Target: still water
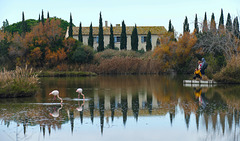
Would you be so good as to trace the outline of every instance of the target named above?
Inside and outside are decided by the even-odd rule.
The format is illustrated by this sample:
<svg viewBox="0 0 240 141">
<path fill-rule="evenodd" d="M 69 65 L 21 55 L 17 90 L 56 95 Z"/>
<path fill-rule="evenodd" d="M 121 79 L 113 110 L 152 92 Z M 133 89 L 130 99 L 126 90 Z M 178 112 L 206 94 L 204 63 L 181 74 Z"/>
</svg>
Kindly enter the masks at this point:
<svg viewBox="0 0 240 141">
<path fill-rule="evenodd" d="M 240 118 L 240 86 L 236 85 L 227 86 L 223 85 L 212 86 L 208 87 L 204 86 L 183 86 L 182 80 L 188 78 L 188 76 L 159 76 L 155 75 L 147 76 L 107 76 L 85 77 L 49 78 L 41 78 L 40 89 L 34 97 L 28 98 L 6 99 L 0 99 L 0 140 L 7 141 L 17 140 L 20 141 L 67 141 L 65 140 L 112 141 L 132 140 L 141 141 L 159 140 L 170 141 L 204 141 L 208 140 L 219 141 L 236 141 L 240 140 L 239 120 Z M 59 99 L 53 100 L 53 95 L 49 95 L 50 92 L 56 89 L 60 91 L 60 95 L 63 99 L 62 106 Z M 84 89 L 85 99 L 79 98 L 75 90 L 80 87 Z"/>
</svg>

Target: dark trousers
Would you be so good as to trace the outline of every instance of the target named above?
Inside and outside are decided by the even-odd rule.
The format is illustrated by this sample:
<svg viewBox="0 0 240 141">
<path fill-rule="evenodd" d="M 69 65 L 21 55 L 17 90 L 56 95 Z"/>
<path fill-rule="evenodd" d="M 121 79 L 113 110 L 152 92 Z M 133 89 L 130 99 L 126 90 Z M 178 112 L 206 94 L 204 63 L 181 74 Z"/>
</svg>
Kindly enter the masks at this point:
<svg viewBox="0 0 240 141">
<path fill-rule="evenodd" d="M 194 81 L 197 77 L 198 78 L 202 79 L 203 78 L 199 76 L 201 75 L 197 74 L 193 77 Z"/>
</svg>

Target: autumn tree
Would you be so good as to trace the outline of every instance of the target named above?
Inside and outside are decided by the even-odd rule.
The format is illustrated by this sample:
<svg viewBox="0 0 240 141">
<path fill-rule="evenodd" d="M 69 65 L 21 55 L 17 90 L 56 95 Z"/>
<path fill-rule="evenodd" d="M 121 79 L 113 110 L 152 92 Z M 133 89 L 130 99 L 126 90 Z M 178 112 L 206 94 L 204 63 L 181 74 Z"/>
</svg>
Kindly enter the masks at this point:
<svg viewBox="0 0 240 141">
<path fill-rule="evenodd" d="M 203 23 L 202 32 L 204 33 L 208 32 L 208 26 L 207 19 L 207 15 L 205 11 L 205 14 Z"/>
<path fill-rule="evenodd" d="M 188 32 L 190 32 L 189 27 L 188 19 L 186 15 L 185 20 L 183 24 L 183 33 Z"/>
<path fill-rule="evenodd" d="M 99 44 L 97 49 L 98 51 L 99 52 L 104 50 L 104 39 L 103 32 L 103 28 L 102 23 L 103 25 L 102 20 L 102 16 L 100 11 L 99 25 L 98 41 L 98 45 Z"/>
<path fill-rule="evenodd" d="M 199 33 L 199 29 L 198 22 L 197 13 L 195 16 L 194 27 L 194 29 L 195 33 Z"/>
<path fill-rule="evenodd" d="M 121 35 L 120 48 L 122 50 L 126 50 L 127 48 L 127 39 L 126 30 L 126 26 L 123 20 L 122 25 L 122 30 Z"/>
<path fill-rule="evenodd" d="M 132 32 L 131 39 L 131 46 L 132 50 L 137 51 L 138 51 L 138 36 L 137 27 L 136 24 Z"/>
<path fill-rule="evenodd" d="M 72 27 L 73 29 L 72 16 L 70 12 L 70 17 L 69 30 L 69 37 L 73 37 L 73 30 Z"/>
<path fill-rule="evenodd" d="M 89 32 L 88 45 L 89 46 L 93 47 L 93 40 L 94 42 L 93 38 L 93 34 L 92 23 L 91 23 L 89 28 Z"/>
<path fill-rule="evenodd" d="M 110 36 L 109 43 L 110 49 L 114 49 L 115 48 L 114 41 L 113 28 L 111 23 L 110 28 Z"/>
<path fill-rule="evenodd" d="M 79 27 L 78 40 L 81 42 L 83 42 L 82 31 L 82 26 L 81 21 Z"/>
<path fill-rule="evenodd" d="M 151 51 L 152 49 L 151 35 L 151 34 L 150 30 L 147 35 L 146 44 L 146 51 Z"/>
<path fill-rule="evenodd" d="M 214 13 L 212 13 L 210 27 L 210 32 L 214 33 L 215 35 L 216 31 L 216 25 Z"/>
</svg>

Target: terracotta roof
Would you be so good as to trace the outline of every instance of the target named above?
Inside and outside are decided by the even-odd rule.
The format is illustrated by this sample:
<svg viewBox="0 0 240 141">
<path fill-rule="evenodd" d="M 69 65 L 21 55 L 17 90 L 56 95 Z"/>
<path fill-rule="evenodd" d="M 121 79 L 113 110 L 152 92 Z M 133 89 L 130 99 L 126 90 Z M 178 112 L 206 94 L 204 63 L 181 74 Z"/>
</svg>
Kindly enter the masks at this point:
<svg viewBox="0 0 240 141">
<path fill-rule="evenodd" d="M 152 35 L 158 35 L 163 34 L 167 31 L 164 26 L 139 26 L 137 27 L 138 35 L 147 35 L 149 30 L 150 30 Z M 117 26 L 113 27 L 113 34 L 116 35 L 121 35 L 121 33 L 122 27 L 120 26 Z M 132 29 L 133 31 L 134 26 L 128 26 L 127 25 L 126 30 L 127 35 L 131 35 L 132 33 Z M 89 35 L 89 27 L 82 27 L 82 35 Z M 103 27 L 104 33 L 104 35 L 110 35 L 110 27 Z M 73 35 L 77 36 L 79 31 L 79 27 L 73 27 Z M 93 27 L 93 35 L 98 35 L 99 29 L 98 27 Z"/>
</svg>

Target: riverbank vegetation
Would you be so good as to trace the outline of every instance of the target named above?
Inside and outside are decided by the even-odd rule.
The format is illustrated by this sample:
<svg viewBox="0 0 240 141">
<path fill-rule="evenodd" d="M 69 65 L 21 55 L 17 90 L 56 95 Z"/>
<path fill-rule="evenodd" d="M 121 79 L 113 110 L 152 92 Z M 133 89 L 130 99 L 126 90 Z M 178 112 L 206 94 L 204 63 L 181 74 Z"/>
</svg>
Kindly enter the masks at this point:
<svg viewBox="0 0 240 141">
<path fill-rule="evenodd" d="M 11 71 L 6 71 L 4 68 L 4 70 L 0 72 L 0 97 L 22 97 L 31 96 L 35 94 L 39 88 L 38 83 L 38 76 L 33 73 L 32 69 L 28 69 L 27 67 L 24 68 L 16 67 L 16 69 Z"/>
<path fill-rule="evenodd" d="M 194 31 L 190 31 L 187 16 L 184 21 L 183 33 L 177 37 L 170 19 L 167 33 L 159 35 L 158 44 L 153 50 L 146 49 L 136 50 L 136 44 L 132 43 L 135 48 L 132 50 L 126 50 L 124 47 L 119 49 L 115 47 L 112 48 L 111 44 L 99 51 L 94 50 L 91 44 L 85 45 L 81 42 L 71 37 L 65 38 L 66 29 L 61 26 L 62 20 L 55 18 L 49 18 L 40 20 L 40 15 L 38 22 L 30 22 L 33 23 L 30 29 L 26 30 L 26 22 L 23 17 L 21 31 L 15 32 L 9 27 L 5 25 L 4 30 L 0 31 L 0 68 L 5 68 L 10 71 L 18 66 L 23 66 L 27 65 L 37 70 L 43 70 L 47 76 L 68 76 L 66 72 L 72 72 L 75 76 L 75 72 L 84 71 L 100 74 L 151 74 L 168 73 L 172 72 L 193 74 L 194 69 L 197 67 L 197 60 L 204 58 L 209 63 L 206 74 L 209 78 L 224 82 L 230 81 L 236 83 L 236 80 L 240 78 L 237 74 L 239 70 L 238 66 L 231 63 L 237 63 L 239 51 L 239 29 L 238 16 L 233 21 L 228 13 L 226 25 L 224 23 L 222 10 L 220 17 L 218 28 L 216 23 L 214 13 L 212 14 L 210 22 L 208 21 L 206 12 L 200 28 L 197 16 L 195 18 Z M 72 18 L 70 15 L 69 31 L 72 35 Z M 135 26 L 134 30 L 137 30 L 137 26 Z M 80 40 L 82 35 L 78 35 Z M 55 70 L 59 74 L 53 73 Z M 102 17 L 100 16 L 101 21 L 102 23 Z M 147 38 L 150 40 L 150 36 Z"/>
</svg>

